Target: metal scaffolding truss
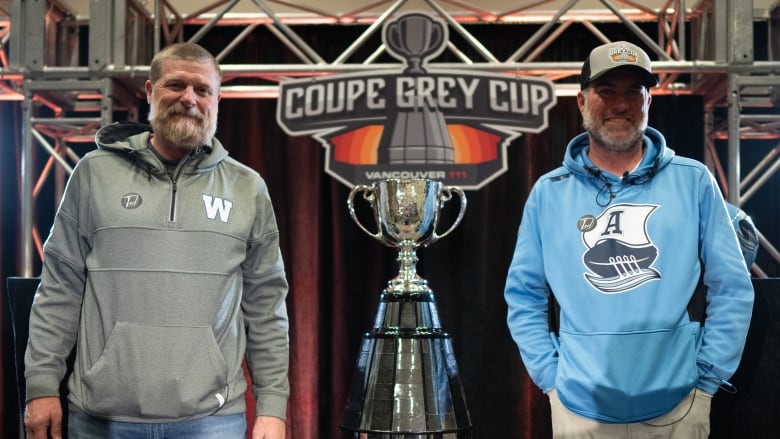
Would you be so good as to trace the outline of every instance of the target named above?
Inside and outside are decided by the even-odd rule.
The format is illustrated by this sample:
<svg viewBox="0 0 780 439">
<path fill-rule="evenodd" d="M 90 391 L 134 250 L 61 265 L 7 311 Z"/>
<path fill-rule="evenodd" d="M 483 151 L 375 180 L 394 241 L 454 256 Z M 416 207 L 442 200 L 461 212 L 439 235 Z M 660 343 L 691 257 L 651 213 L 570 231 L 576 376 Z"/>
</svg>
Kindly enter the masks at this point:
<svg viewBox="0 0 780 439">
<path fill-rule="evenodd" d="M 650 50 L 661 85 L 652 94 L 702 95 L 705 103 L 705 155 L 730 201 L 740 207 L 780 166 L 780 144 L 767 153 L 766 158 L 742 179 L 739 149 L 752 140 L 780 139 L 780 119 L 776 105 L 780 92 L 777 17 L 777 0 L 688 0 L 475 0 L 470 3 L 457 0 L 340 0 L 325 7 L 321 1 L 223 0 L 215 1 L 171 0 L 0 0 L 0 100 L 20 101 L 23 111 L 20 209 L 22 234 L 20 253 L 22 276 L 31 276 L 35 258 L 41 258 L 41 240 L 32 218 L 42 180 L 56 178 L 58 192 L 78 157 L 70 145 L 92 141 L 96 128 L 114 120 L 137 120 L 150 59 L 159 48 L 186 39 L 197 43 L 217 27 L 235 27 L 235 36 L 217 55 L 224 72 L 222 93 L 225 98 L 276 98 L 280 80 L 400 67 L 398 63 L 381 62 L 386 50 L 376 37 L 385 22 L 398 13 L 414 10 L 431 13 L 445 21 L 452 37 L 447 45 L 448 62 L 430 61 L 431 68 L 498 72 L 546 77 L 552 81 L 559 95 L 574 95 L 582 59 L 544 61 L 544 52 L 570 28 L 580 27 L 603 42 L 609 41 L 604 25 L 621 25 Z M 298 62 L 279 64 L 231 64 L 225 62 L 257 28 L 268 29 L 280 47 Z M 307 25 L 319 25 L 326 34 L 328 26 L 359 26 L 360 33 L 339 55 L 330 58 L 317 52 L 298 32 Z M 477 24 L 526 26 L 533 31 L 509 56 L 500 58 L 470 31 Z M 35 147 L 43 148 L 50 158 L 42 171 L 35 169 L 31 159 Z M 757 41 L 753 26 L 761 22 L 768 31 L 767 41 Z M 719 161 L 715 143 L 728 142 L 726 164 Z M 764 238 L 761 246 L 780 262 L 780 253 Z M 755 59 L 755 48 L 768 48 L 765 59 Z"/>
</svg>

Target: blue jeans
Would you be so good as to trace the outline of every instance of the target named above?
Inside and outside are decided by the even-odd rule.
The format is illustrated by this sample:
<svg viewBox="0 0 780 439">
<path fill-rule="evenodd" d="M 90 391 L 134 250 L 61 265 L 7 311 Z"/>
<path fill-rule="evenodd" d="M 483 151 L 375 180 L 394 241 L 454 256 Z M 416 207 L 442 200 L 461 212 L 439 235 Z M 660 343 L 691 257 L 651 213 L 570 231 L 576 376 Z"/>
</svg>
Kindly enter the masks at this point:
<svg viewBox="0 0 780 439">
<path fill-rule="evenodd" d="M 93 417 L 79 412 L 71 411 L 68 416 L 68 439 L 246 439 L 246 419 L 245 414 L 222 416 L 214 415 L 192 420 L 167 423 L 141 423 L 110 421 Z"/>
</svg>

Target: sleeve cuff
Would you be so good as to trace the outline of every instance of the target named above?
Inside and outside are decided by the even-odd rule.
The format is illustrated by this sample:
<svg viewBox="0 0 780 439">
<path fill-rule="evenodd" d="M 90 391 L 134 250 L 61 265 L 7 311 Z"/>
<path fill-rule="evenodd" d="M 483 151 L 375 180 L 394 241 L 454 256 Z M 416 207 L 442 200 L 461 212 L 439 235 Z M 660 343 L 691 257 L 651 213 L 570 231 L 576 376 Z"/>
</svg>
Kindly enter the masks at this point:
<svg viewBox="0 0 780 439">
<path fill-rule="evenodd" d="M 57 376 L 48 374 L 34 374 L 25 377 L 26 387 L 25 400 L 28 401 L 43 397 L 60 397 L 60 380 Z"/>
<path fill-rule="evenodd" d="M 286 419 L 287 403 L 288 398 L 286 396 L 273 394 L 265 394 L 257 397 L 256 401 L 255 416 L 273 416 L 284 420 Z"/>
</svg>

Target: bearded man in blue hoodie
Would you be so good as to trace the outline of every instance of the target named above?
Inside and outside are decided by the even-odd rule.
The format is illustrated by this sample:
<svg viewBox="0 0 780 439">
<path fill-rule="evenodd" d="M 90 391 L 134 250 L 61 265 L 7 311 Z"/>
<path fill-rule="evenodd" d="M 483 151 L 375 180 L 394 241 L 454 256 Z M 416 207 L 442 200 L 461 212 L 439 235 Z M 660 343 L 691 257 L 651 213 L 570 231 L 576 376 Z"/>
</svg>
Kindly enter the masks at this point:
<svg viewBox="0 0 780 439">
<path fill-rule="evenodd" d="M 711 397 L 721 387 L 726 387 L 741 358 L 751 316 L 754 295 L 749 275 L 721 193 L 712 175 L 702 163 L 675 155 L 660 132 L 647 126 L 651 87 L 657 85 L 648 55 L 637 45 L 622 41 L 596 46 L 585 61 L 577 101 L 586 131 L 569 142 L 562 166 L 542 176 L 534 185 L 524 208 L 515 251 L 507 277 L 505 296 L 508 306 L 508 325 L 531 379 L 550 399 L 554 438 L 708 438 Z"/>
</svg>

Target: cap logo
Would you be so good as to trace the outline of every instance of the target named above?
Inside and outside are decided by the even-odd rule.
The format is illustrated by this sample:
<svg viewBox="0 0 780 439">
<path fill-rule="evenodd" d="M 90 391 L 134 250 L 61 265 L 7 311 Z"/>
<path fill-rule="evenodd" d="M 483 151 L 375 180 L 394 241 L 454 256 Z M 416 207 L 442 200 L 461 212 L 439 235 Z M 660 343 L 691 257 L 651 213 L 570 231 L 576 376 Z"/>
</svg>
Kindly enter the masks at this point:
<svg viewBox="0 0 780 439">
<path fill-rule="evenodd" d="M 637 62 L 638 54 L 634 51 L 627 47 L 622 46 L 618 48 L 610 48 L 608 52 L 609 57 L 615 62 L 624 62 L 635 63 Z"/>
</svg>

